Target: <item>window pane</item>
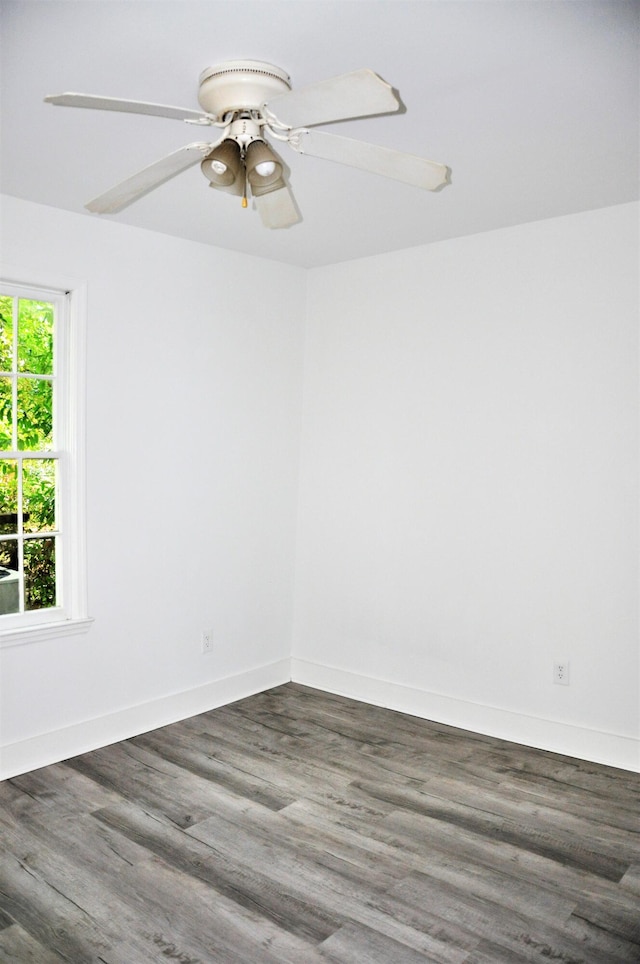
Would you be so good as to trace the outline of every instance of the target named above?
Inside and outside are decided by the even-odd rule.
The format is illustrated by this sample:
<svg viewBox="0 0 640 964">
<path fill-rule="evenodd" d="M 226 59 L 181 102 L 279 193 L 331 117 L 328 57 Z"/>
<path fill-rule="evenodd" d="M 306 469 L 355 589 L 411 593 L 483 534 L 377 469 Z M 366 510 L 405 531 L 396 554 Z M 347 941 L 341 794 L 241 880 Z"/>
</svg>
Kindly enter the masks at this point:
<svg viewBox="0 0 640 964">
<path fill-rule="evenodd" d="M 12 448 L 12 386 L 11 379 L 5 377 L 0 379 L 0 449 L 8 450 Z"/>
<path fill-rule="evenodd" d="M 25 608 L 27 611 L 48 608 L 56 606 L 55 554 L 55 538 L 25 540 L 24 545 Z"/>
<path fill-rule="evenodd" d="M 52 385 L 50 381 L 41 379 L 31 379 L 19 378 L 18 383 L 18 448 L 22 450 L 45 450 L 52 447 Z"/>
<path fill-rule="evenodd" d="M 0 461 L 0 534 L 17 533 L 18 512 L 17 501 L 17 484 L 18 478 L 16 461 L 4 459 Z"/>
<path fill-rule="evenodd" d="M 19 612 L 19 591 L 18 554 L 17 541 L 11 540 L 7 542 L 0 542 L 0 615 Z"/>
<path fill-rule="evenodd" d="M 0 296 L 0 371 L 12 371 L 13 366 L 13 298 L 9 296 Z"/>
<path fill-rule="evenodd" d="M 53 374 L 53 338 L 54 306 L 49 303 L 20 299 L 18 310 L 18 371 L 36 374 Z"/>
<path fill-rule="evenodd" d="M 55 510 L 56 480 L 56 459 L 24 459 L 23 464 L 23 526 L 25 532 L 34 532 L 56 529 Z"/>
</svg>

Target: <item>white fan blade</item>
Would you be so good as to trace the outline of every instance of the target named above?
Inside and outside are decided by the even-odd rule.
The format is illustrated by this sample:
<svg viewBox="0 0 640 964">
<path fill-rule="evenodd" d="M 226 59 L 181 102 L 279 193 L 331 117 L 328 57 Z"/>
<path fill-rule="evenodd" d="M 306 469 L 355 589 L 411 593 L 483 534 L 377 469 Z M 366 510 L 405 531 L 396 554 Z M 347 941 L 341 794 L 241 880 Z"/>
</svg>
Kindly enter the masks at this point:
<svg viewBox="0 0 640 964">
<path fill-rule="evenodd" d="M 135 101 L 69 92 L 56 95 L 49 95 L 44 98 L 45 102 L 61 106 L 87 108 L 144 114 L 207 124 L 212 122 L 212 116 L 200 111 L 146 102 Z"/>
<path fill-rule="evenodd" d="M 265 105 L 269 114 L 274 117 L 280 126 L 291 128 L 308 127 L 340 120 L 398 111 L 400 102 L 389 85 L 370 69 L 364 68 L 347 74 L 328 79 L 319 83 L 275 97 Z"/>
<path fill-rule="evenodd" d="M 181 148 L 119 183 L 100 196 L 88 202 L 85 206 L 88 210 L 97 213 L 116 213 L 183 171 L 202 160 L 216 145 L 201 142 L 197 142 Z"/>
<path fill-rule="evenodd" d="M 289 227 L 302 220 L 289 186 L 285 184 L 285 187 L 255 198 L 255 202 L 262 221 L 265 226 L 272 229 Z"/>
<path fill-rule="evenodd" d="M 428 190 L 434 191 L 450 183 L 450 169 L 445 165 L 391 149 L 352 139 L 316 131 L 299 131 L 290 140 L 291 146 L 301 154 L 307 154 L 361 169 Z"/>
</svg>

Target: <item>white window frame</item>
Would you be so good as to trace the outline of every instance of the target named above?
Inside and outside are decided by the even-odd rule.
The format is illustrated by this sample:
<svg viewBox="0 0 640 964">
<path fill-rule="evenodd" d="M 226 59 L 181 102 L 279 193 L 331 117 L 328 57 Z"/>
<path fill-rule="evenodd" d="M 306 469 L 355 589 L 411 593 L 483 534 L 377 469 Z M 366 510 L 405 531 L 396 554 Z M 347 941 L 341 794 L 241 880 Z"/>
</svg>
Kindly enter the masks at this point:
<svg viewBox="0 0 640 964">
<path fill-rule="evenodd" d="M 56 553 L 56 575 L 60 604 L 54 608 L 0 616 L 0 648 L 88 631 L 93 620 L 88 617 L 86 531 L 86 463 L 85 446 L 86 424 L 86 344 L 87 290 L 84 282 L 62 277 L 29 273 L 0 263 L 0 281 L 3 292 L 34 300 L 53 302 L 57 304 L 54 361 L 54 410 L 55 428 L 54 451 L 45 454 L 59 459 L 57 503 L 60 533 Z M 2 457 L 11 458 L 11 452 L 2 452 Z"/>
</svg>

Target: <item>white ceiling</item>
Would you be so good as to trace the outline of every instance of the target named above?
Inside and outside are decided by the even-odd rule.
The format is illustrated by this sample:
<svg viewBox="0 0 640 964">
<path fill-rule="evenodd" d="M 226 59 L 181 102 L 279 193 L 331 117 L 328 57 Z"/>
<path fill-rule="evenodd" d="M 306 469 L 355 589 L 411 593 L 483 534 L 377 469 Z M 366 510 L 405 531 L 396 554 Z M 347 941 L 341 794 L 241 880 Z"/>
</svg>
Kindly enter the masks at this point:
<svg viewBox="0 0 640 964">
<path fill-rule="evenodd" d="M 12 195 L 86 215 L 84 202 L 167 153 L 202 136 L 180 121 L 108 112 L 60 108 L 42 103 L 44 95 L 69 90 L 197 108 L 197 79 L 204 67 L 231 59 L 260 59 L 284 67 L 296 88 L 361 67 L 370 67 L 399 91 L 407 113 L 332 125 L 328 130 L 424 156 L 451 166 L 453 183 L 437 194 L 286 150 L 290 181 L 304 221 L 288 230 L 268 231 L 255 210 L 241 210 L 240 199 L 209 189 L 197 165 L 111 219 L 249 254 L 310 267 L 638 199 L 639 110 L 638 106 L 639 4 L 633 0 L 409 0 L 219 0 L 34 2 L 2 2 L 2 191 Z"/>
</svg>

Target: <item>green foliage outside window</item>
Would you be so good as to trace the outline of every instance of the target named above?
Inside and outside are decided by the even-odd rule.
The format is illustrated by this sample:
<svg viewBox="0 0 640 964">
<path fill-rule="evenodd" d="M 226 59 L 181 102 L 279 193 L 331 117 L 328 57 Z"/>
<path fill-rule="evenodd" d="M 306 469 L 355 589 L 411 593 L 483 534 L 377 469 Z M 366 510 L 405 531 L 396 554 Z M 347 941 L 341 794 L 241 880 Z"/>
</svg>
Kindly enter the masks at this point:
<svg viewBox="0 0 640 964">
<path fill-rule="evenodd" d="M 0 615 L 18 611 L 17 595 L 9 593 L 9 586 L 17 587 L 16 577 L 5 573 L 18 571 L 24 587 L 24 609 L 30 610 L 56 606 L 55 556 L 57 539 L 51 534 L 56 528 L 56 484 L 57 460 L 43 455 L 53 447 L 53 358 L 54 304 L 26 299 L 18 299 L 16 324 L 16 299 L 9 295 L 0 295 L 0 567 Z"/>
</svg>

